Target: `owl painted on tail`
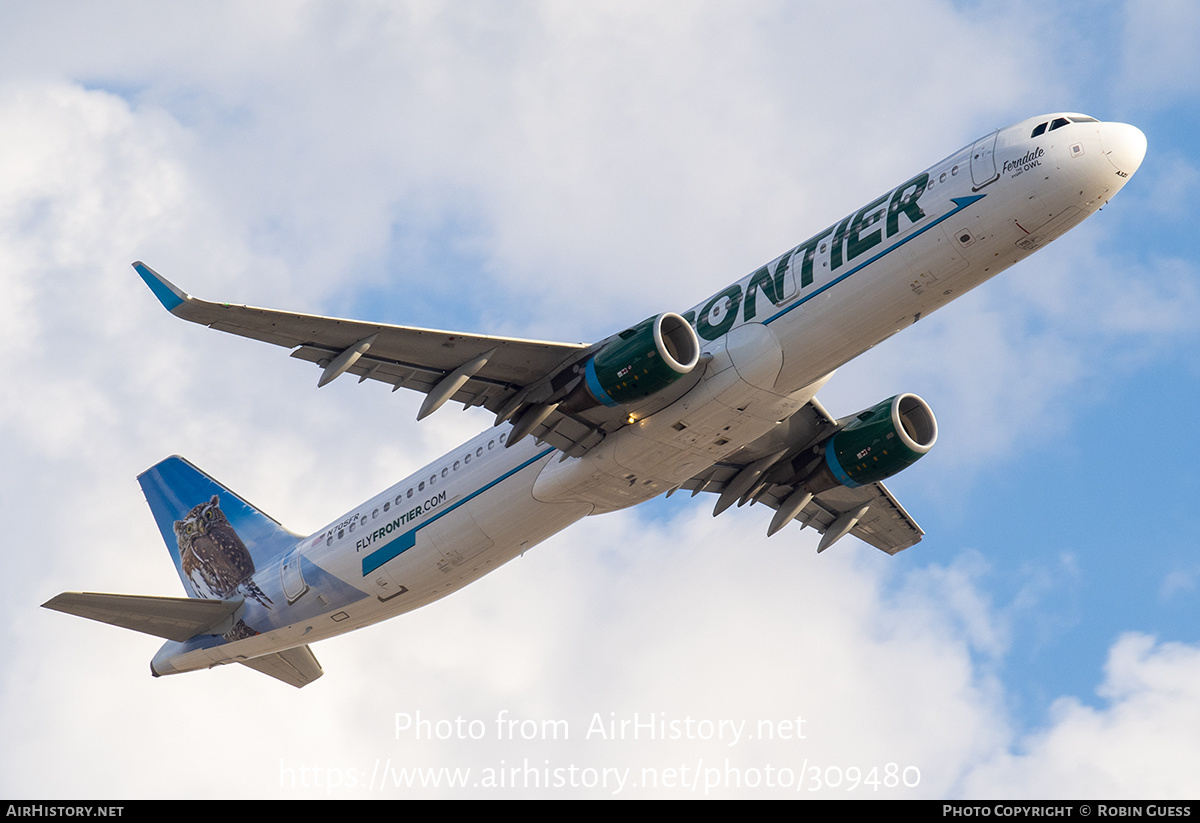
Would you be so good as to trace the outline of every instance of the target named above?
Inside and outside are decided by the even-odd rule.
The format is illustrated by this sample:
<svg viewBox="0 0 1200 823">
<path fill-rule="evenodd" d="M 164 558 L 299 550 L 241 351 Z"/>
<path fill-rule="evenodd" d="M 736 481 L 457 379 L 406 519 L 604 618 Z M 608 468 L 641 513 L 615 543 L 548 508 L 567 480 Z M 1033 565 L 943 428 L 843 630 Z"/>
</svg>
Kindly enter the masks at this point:
<svg viewBox="0 0 1200 823">
<path fill-rule="evenodd" d="M 257 585 L 252 578 L 256 570 L 252 556 L 219 506 L 219 495 L 213 495 L 210 500 L 192 508 L 185 518 L 174 523 L 183 572 L 198 596 L 209 599 L 224 599 L 240 588 L 264 606 L 270 609 L 273 602 Z"/>
</svg>

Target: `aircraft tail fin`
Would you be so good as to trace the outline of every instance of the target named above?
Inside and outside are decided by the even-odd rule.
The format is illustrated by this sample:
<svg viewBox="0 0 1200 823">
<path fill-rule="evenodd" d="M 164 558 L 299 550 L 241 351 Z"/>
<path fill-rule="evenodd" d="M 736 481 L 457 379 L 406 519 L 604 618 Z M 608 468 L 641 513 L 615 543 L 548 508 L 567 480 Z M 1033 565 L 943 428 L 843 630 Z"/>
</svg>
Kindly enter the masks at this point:
<svg viewBox="0 0 1200 823">
<path fill-rule="evenodd" d="M 183 458 L 172 455 L 139 475 L 139 482 L 189 597 L 219 600 L 234 597 L 237 590 L 269 607 L 270 599 L 258 589 L 252 578 L 257 568 L 291 548 L 301 538 Z"/>
</svg>

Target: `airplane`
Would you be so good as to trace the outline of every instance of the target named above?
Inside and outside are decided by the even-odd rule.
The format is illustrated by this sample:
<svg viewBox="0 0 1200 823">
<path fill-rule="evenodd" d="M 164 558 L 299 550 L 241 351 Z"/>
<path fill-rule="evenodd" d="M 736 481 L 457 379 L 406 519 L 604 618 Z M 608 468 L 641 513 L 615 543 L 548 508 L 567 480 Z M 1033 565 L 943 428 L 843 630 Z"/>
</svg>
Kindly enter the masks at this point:
<svg viewBox="0 0 1200 823">
<path fill-rule="evenodd" d="M 819 553 L 849 534 L 892 555 L 921 541 L 924 532 L 881 482 L 927 454 L 937 440 L 937 422 L 927 402 L 912 393 L 900 393 L 855 414 L 835 419 L 815 397 L 838 367 L 1052 242 L 1105 204 L 1137 171 L 1146 153 L 1146 137 L 1134 126 L 1060 111 L 996 130 L 901 183 L 683 313 L 665 311 L 591 345 L 515 339 L 313 316 L 196 299 L 140 261 L 132 265 L 162 305 L 179 318 L 281 346 L 321 369 L 318 388 L 345 374 L 425 393 L 418 421 L 452 401 L 494 413 L 493 427 L 308 536 L 295 534 L 183 458 L 167 457 L 138 478 L 188 597 L 178 598 L 65 591 L 43 606 L 166 639 L 150 666 L 155 677 L 239 663 L 300 688 L 324 674 L 309 644 L 411 611 L 456 591 L 584 517 L 625 508 L 682 490 L 716 494 L 714 516 L 735 505 L 760 503 L 775 511 L 766 529 L 772 536 L 794 520 L 821 533 Z"/>
</svg>

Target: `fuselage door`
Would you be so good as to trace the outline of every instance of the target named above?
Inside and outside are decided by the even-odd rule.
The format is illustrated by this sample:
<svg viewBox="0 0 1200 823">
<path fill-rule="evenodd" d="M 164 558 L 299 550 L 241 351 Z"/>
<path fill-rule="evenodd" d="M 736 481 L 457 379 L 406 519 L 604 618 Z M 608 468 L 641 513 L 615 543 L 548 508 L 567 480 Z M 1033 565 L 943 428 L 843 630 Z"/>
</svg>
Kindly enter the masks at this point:
<svg viewBox="0 0 1200 823">
<path fill-rule="evenodd" d="M 304 579 L 301 567 L 301 547 L 299 545 L 282 560 L 280 567 L 282 588 L 289 604 L 294 603 L 308 591 L 308 586 Z"/>
<path fill-rule="evenodd" d="M 972 148 L 971 157 L 971 170 L 973 186 L 973 191 L 978 191 L 1000 177 L 995 163 L 994 152 L 999 130 L 986 137 L 979 139 Z"/>
</svg>

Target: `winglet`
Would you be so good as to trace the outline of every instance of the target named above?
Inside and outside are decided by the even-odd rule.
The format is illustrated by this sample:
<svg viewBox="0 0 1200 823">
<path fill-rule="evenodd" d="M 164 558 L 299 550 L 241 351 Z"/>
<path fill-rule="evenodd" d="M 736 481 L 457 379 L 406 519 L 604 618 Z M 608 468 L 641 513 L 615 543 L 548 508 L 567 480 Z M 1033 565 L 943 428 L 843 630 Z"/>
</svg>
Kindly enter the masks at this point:
<svg viewBox="0 0 1200 823">
<path fill-rule="evenodd" d="M 190 296 L 171 283 L 141 261 L 136 261 L 132 265 L 157 298 L 168 311 L 175 313 L 177 308 L 189 300 Z"/>
</svg>

